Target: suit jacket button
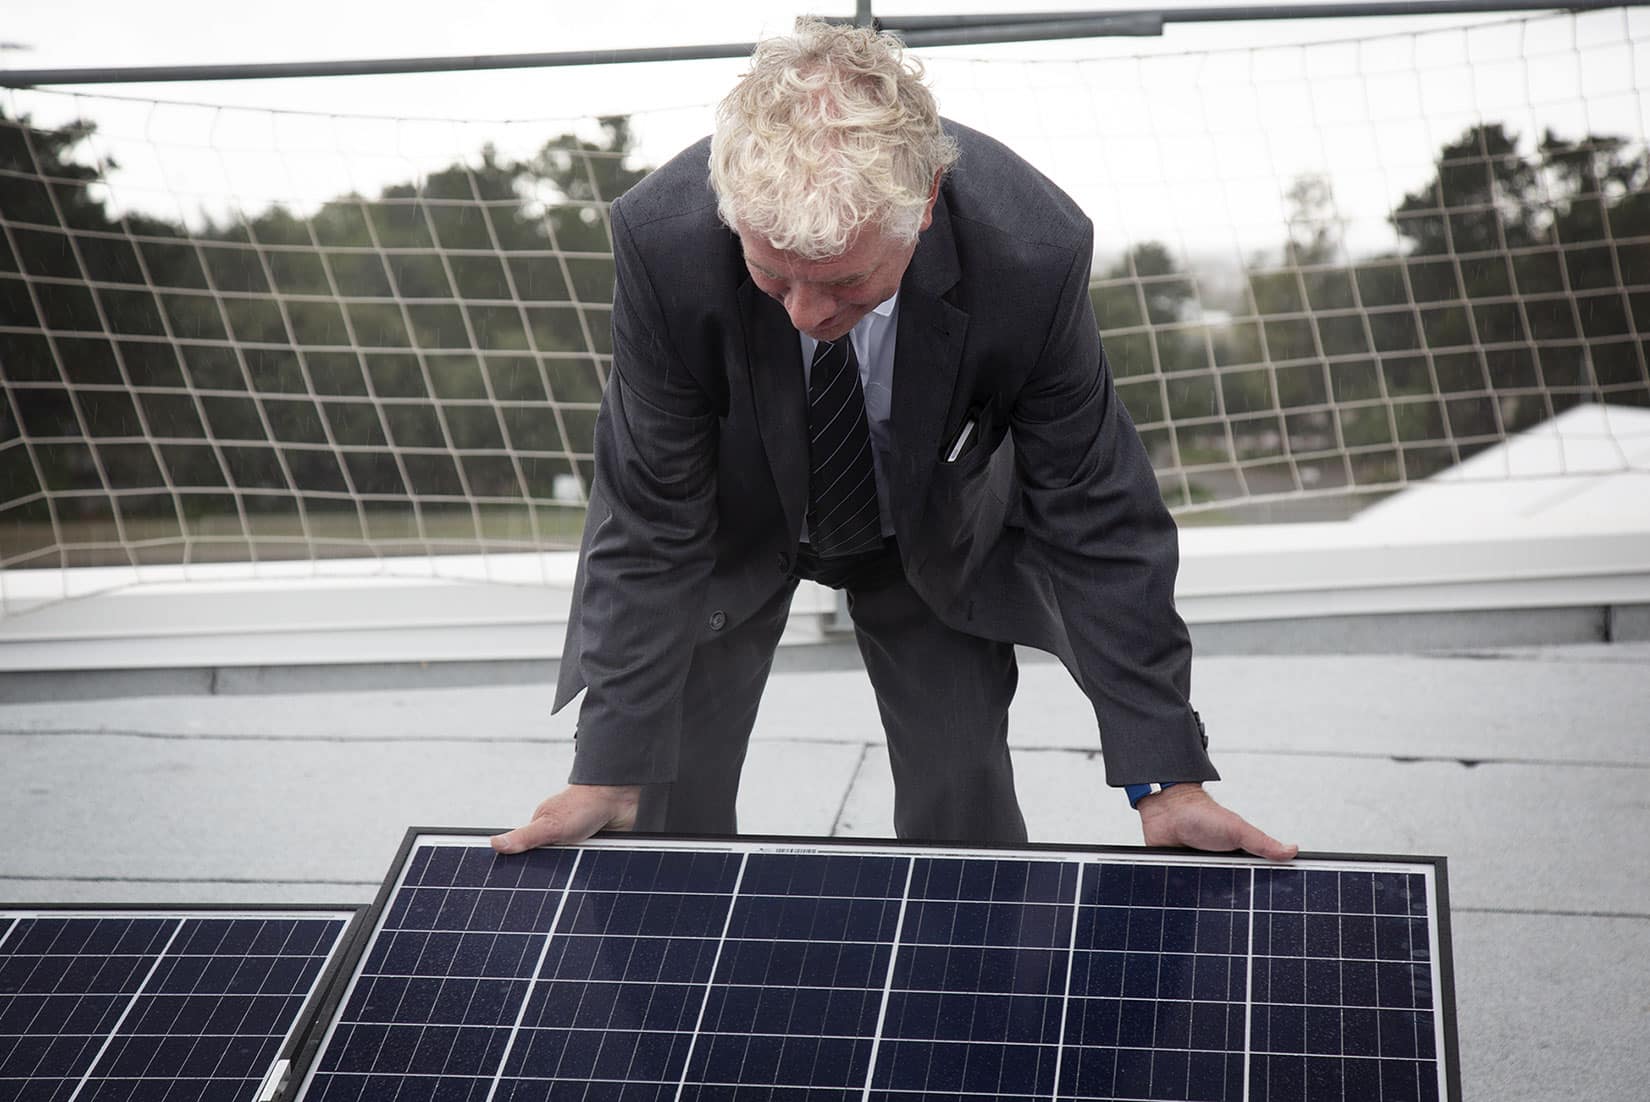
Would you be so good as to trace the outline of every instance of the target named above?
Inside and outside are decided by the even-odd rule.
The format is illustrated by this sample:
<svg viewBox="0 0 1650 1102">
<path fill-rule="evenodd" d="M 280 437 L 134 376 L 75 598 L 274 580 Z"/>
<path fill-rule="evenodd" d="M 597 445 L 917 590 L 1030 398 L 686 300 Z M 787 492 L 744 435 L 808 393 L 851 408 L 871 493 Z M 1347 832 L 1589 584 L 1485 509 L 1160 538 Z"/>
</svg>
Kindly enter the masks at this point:
<svg viewBox="0 0 1650 1102">
<path fill-rule="evenodd" d="M 727 620 L 725 612 L 721 610 L 717 610 L 710 615 L 708 622 L 709 628 L 713 631 L 720 631 L 725 627 Z"/>
<path fill-rule="evenodd" d="M 792 560 L 790 555 L 784 552 L 780 552 L 777 556 L 777 566 L 780 573 L 787 574 L 791 571 Z"/>
</svg>

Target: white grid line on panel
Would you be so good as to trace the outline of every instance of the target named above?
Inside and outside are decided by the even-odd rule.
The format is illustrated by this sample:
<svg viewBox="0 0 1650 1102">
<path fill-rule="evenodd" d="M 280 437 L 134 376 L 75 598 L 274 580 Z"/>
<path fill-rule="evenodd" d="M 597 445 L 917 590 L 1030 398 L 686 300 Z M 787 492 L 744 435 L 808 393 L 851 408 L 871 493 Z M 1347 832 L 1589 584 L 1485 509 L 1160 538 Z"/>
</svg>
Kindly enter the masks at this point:
<svg viewBox="0 0 1650 1102">
<path fill-rule="evenodd" d="M 1248 897 L 1249 905 L 1246 912 L 1246 932 L 1247 980 L 1245 985 L 1244 1038 L 1244 1056 L 1242 1076 L 1242 1102 L 1250 1102 L 1251 1065 L 1253 1050 L 1252 1038 L 1253 1006 L 1253 996 L 1255 973 L 1254 927 L 1256 880 L 1255 869 L 1250 869 L 1249 876 Z"/>
<path fill-rule="evenodd" d="M 1084 877 L 1089 867 L 1094 868 L 1098 886 L 1098 865 L 1088 866 L 1078 864 L 1076 870 L 1074 894 L 1070 907 L 1070 929 L 1068 941 L 1066 969 L 1059 1030 L 1060 1043 L 1055 1062 L 1053 1090 L 1051 1094 L 1051 1102 L 1056 1102 L 1060 1089 L 1071 998 L 1071 987 L 1072 975 L 1077 957 L 1077 937 L 1084 893 Z"/>
<path fill-rule="evenodd" d="M 916 861 L 915 857 L 906 857 L 907 871 L 894 933 L 890 948 L 888 965 L 876 1022 L 873 1031 L 866 1078 L 861 1097 L 864 1102 L 870 1102 L 880 1047 L 885 1025 L 888 1006 L 892 992 L 901 936 L 910 899 Z"/>
<path fill-rule="evenodd" d="M 513 1024 L 510 1029 L 509 1038 L 490 1083 L 484 1102 L 494 1102 L 511 1053 L 520 1034 L 527 1008 L 531 1000 L 533 986 L 540 977 L 553 939 L 571 893 L 576 873 L 586 851 L 580 849 L 575 853 L 574 862 L 567 872 L 567 878 L 562 888 L 555 912 L 544 935 L 544 942 L 540 949 L 536 964 L 528 980 Z"/>
<path fill-rule="evenodd" d="M 703 985 L 704 989 L 695 1023 L 683 1061 L 682 1071 L 676 1086 L 675 1098 L 680 1099 L 684 1091 L 691 1068 L 692 1057 L 699 1037 L 703 1031 L 704 1015 L 709 1002 L 711 991 L 716 982 L 716 976 L 722 953 L 729 939 L 728 934 L 746 869 L 749 855 L 742 854 L 734 884 L 730 892 L 721 934 L 717 939 L 717 945 L 707 977 Z"/>
</svg>

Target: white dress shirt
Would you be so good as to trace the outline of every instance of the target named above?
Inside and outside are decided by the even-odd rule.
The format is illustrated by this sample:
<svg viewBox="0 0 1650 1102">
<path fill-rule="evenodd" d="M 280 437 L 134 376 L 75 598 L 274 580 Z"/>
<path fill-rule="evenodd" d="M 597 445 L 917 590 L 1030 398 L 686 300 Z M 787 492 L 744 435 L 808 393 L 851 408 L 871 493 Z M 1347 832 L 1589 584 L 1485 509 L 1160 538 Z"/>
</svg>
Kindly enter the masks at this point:
<svg viewBox="0 0 1650 1102">
<path fill-rule="evenodd" d="M 883 536 L 887 537 L 893 534 L 888 495 L 883 471 L 891 406 L 895 351 L 898 291 L 881 303 L 855 325 L 849 334 L 856 356 L 864 395 Z M 806 386 L 817 341 L 799 331 L 802 366 Z M 802 540 L 807 541 L 807 526 L 804 518 Z"/>
</svg>

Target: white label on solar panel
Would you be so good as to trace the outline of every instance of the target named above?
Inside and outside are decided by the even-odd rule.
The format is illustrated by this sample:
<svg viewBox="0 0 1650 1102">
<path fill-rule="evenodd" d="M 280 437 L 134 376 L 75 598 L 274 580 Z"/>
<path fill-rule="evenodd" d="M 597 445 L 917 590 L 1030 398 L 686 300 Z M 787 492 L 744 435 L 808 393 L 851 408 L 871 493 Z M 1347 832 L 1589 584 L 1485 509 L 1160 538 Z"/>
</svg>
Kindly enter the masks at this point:
<svg viewBox="0 0 1650 1102">
<path fill-rule="evenodd" d="M 262 1085 L 257 1096 L 257 1102 L 273 1102 L 286 1076 L 290 1066 L 290 1061 L 284 1058 L 277 1060 L 271 1068 Z"/>
</svg>

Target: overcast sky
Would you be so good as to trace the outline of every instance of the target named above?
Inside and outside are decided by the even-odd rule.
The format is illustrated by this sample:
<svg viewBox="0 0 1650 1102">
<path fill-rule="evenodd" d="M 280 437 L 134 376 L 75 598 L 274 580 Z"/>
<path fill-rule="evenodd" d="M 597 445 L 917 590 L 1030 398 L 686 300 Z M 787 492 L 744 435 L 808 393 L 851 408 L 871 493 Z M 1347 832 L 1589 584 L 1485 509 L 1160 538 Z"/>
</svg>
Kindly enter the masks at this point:
<svg viewBox="0 0 1650 1102">
<path fill-rule="evenodd" d="M 1161 38 L 1117 38 L 924 51 L 943 110 L 1007 140 L 1075 194 L 1100 224 L 1101 245 L 1156 236 L 1188 252 L 1279 240 L 1288 183 L 1303 173 L 1328 172 L 1351 239 L 1377 249 L 1390 237 L 1384 214 L 1425 177 L 1437 148 L 1479 117 L 1505 119 L 1532 138 L 1539 127 L 1621 129 L 1642 139 L 1650 71 L 1650 14 L 1641 9 L 1497 30 L 1446 30 L 1508 19 L 1461 16 L 1170 25 Z M 558 120 L 633 113 L 643 159 L 655 164 L 706 130 L 710 108 L 743 69 L 741 60 L 402 76 L 84 86 L 75 95 L 0 92 L 0 103 L 48 125 L 78 116 L 98 121 L 102 154 L 123 164 L 126 202 L 154 207 L 151 195 L 166 190 L 185 216 L 215 203 L 206 193 L 220 175 L 245 208 L 277 197 L 302 206 L 352 186 L 367 190 L 474 153 L 485 140 L 522 154 L 561 130 Z M 666 0 L 617 0 L 596 4 L 407 0 L 397 4 L 304 0 L 267 5 L 195 0 L 1 0 L 0 39 L 6 68 L 56 68 L 516 53 L 749 41 L 790 27 L 798 6 L 740 0 L 694 6 Z M 246 149 L 310 142 L 297 118 L 155 106 L 156 100 L 348 115 L 477 120 L 485 124 L 435 128 L 399 123 L 388 137 L 330 124 L 328 141 L 353 158 L 347 176 L 289 158 L 275 171 Z M 887 0 L 883 15 L 1051 10 L 1058 0 Z M 1347 41 L 1361 45 L 1281 48 L 1281 44 Z M 851 15 L 853 4 L 839 1 L 823 13 Z"/>
<path fill-rule="evenodd" d="M 673 0 L 613 0 L 607 3 L 522 3 L 518 0 L 406 0 L 392 5 L 351 0 L 287 0 L 279 5 L 229 4 L 214 0 L 5 0 L 0 40 L 18 48 L 0 54 L 0 67 L 61 68 L 472 55 L 742 42 L 785 31 L 802 11 L 851 16 L 854 5 L 842 2 L 818 8 L 768 0 L 726 0 L 697 6 Z M 564 111 L 570 99 L 609 104 L 608 110 L 646 110 L 717 98 L 742 68 L 737 60 L 474 74 L 152 85 L 90 86 L 85 90 L 265 106 L 471 118 L 549 117 Z M 1411 19 L 1279 21 L 1261 23 L 1169 24 L 1162 38 L 1090 39 L 930 51 L 930 56 L 1013 58 L 1098 57 L 1324 39 L 1461 24 L 1474 17 L 1453 16 Z M 1105 5 L 1064 5 L 1052 0 L 888 0 L 883 14 L 920 15 L 1099 9 Z M 1168 0 L 1163 7 L 1209 6 L 1195 0 Z"/>
</svg>

